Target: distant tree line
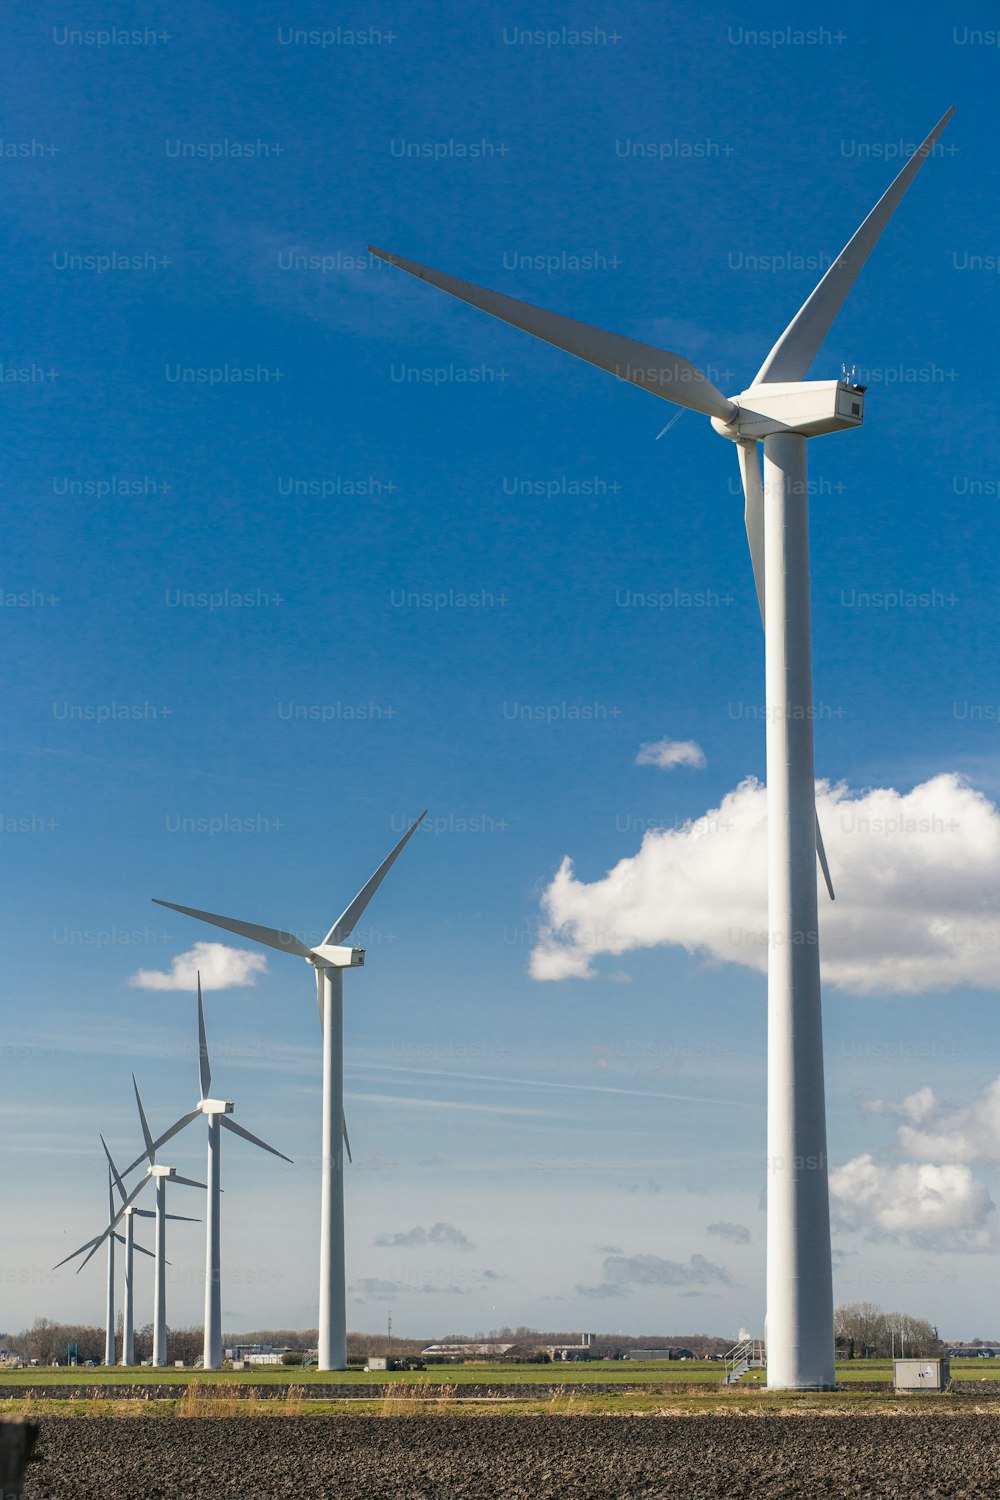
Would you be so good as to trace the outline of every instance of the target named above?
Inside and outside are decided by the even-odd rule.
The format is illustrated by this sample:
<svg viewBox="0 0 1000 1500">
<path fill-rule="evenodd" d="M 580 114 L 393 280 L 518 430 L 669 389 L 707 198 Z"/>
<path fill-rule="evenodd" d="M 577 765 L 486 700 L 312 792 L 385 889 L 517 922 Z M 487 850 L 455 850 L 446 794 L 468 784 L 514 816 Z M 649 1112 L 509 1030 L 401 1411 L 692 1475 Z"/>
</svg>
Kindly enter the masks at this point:
<svg viewBox="0 0 1000 1500">
<path fill-rule="evenodd" d="M 843 1358 L 881 1358 L 902 1350 L 915 1356 L 931 1356 L 941 1348 L 936 1329 L 929 1322 L 904 1313 L 886 1312 L 872 1303 L 851 1303 L 836 1308 L 835 1325 L 838 1353 Z M 417 1356 L 431 1342 L 453 1343 L 493 1341 L 515 1345 L 513 1355 L 531 1359 L 547 1346 L 579 1343 L 581 1331 L 543 1331 L 524 1325 L 513 1328 L 506 1325 L 486 1332 L 452 1333 L 437 1337 L 411 1338 L 360 1331 L 348 1332 L 348 1358 L 356 1364 L 368 1355 Z M 0 1334 L 0 1344 L 20 1355 L 27 1363 L 35 1359 L 39 1364 L 66 1363 L 67 1344 L 79 1346 L 79 1363 L 104 1361 L 104 1330 L 100 1327 L 62 1323 L 38 1317 L 30 1328 L 15 1334 Z M 618 1358 L 637 1348 L 684 1348 L 699 1356 L 724 1354 L 736 1340 L 703 1334 L 648 1334 L 597 1335 L 591 1351 L 593 1358 Z M 224 1333 L 224 1346 L 260 1344 L 304 1354 L 318 1346 L 318 1329 L 269 1328 Z M 192 1367 L 203 1354 L 203 1329 L 196 1327 L 167 1329 L 167 1362 L 181 1361 Z M 152 1357 L 152 1326 L 148 1324 L 135 1330 L 135 1351 L 137 1364 Z M 119 1316 L 115 1358 L 120 1358 L 122 1321 Z"/>
<path fill-rule="evenodd" d="M 4 1334 L 0 1342 L 27 1362 L 36 1361 L 39 1365 L 66 1364 L 68 1346 L 73 1346 L 80 1364 L 104 1362 L 105 1333 L 102 1327 L 61 1323 L 38 1317 L 30 1328 L 14 1334 Z M 277 1329 L 224 1335 L 224 1345 L 230 1348 L 234 1343 L 262 1344 L 304 1352 L 317 1347 L 318 1331 Z M 185 1365 L 192 1366 L 202 1357 L 204 1348 L 203 1327 L 167 1328 L 167 1357 L 169 1364 L 181 1359 Z M 135 1357 L 137 1365 L 152 1357 L 152 1324 L 147 1324 L 134 1330 Z M 122 1350 L 122 1319 L 119 1315 L 116 1342 L 116 1359 L 120 1359 Z"/>
<path fill-rule="evenodd" d="M 936 1327 L 926 1320 L 902 1312 L 887 1312 L 872 1302 L 842 1304 L 835 1309 L 835 1336 L 838 1356 L 847 1359 L 860 1358 L 923 1357 L 933 1357 L 941 1352 L 942 1346 Z"/>
</svg>

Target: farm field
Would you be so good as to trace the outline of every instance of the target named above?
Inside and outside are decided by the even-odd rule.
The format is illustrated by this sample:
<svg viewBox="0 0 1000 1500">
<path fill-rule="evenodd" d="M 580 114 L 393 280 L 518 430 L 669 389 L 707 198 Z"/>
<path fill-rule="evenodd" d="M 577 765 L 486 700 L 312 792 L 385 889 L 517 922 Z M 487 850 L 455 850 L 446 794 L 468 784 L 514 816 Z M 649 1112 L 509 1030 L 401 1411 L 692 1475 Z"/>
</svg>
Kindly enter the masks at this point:
<svg viewBox="0 0 1000 1500">
<path fill-rule="evenodd" d="M 424 1370 L 365 1373 L 360 1367 L 341 1372 L 321 1372 L 297 1367 L 265 1366 L 245 1371 L 134 1367 L 33 1367 L 0 1371 L 0 1400 L 5 1388 L 57 1386 L 86 1387 L 113 1385 L 187 1386 L 202 1381 L 252 1387 L 330 1385 L 487 1385 L 491 1387 L 526 1384 L 551 1385 L 626 1384 L 721 1384 L 725 1370 L 721 1361 L 654 1362 L 596 1361 L 592 1362 L 510 1365 L 483 1363 L 431 1366 Z M 891 1361 L 855 1361 L 837 1364 L 838 1383 L 892 1381 Z M 1000 1383 L 1000 1361 L 952 1360 L 952 1380 Z M 750 1387 L 754 1380 L 748 1373 L 743 1386 Z"/>
<path fill-rule="evenodd" d="M 1000 1416 L 942 1416 L 915 1405 L 907 1415 L 823 1416 L 754 1416 L 522 1418 L 499 1415 L 472 1422 L 450 1415 L 395 1418 L 228 1418 L 191 1422 L 124 1418 L 74 1422 L 44 1419 L 23 1495 L 31 1500 L 91 1500 L 99 1473 L 101 1495 L 113 1500 L 181 1500 L 210 1495 L 216 1500 L 270 1500 L 307 1494 L 336 1494 L 340 1500 L 446 1497 L 453 1500 L 629 1500 L 754 1500 L 763 1492 L 774 1500 L 796 1500 L 821 1494 L 828 1499 L 879 1500 L 902 1494 L 970 1500 L 996 1495 L 1000 1480 Z"/>
</svg>

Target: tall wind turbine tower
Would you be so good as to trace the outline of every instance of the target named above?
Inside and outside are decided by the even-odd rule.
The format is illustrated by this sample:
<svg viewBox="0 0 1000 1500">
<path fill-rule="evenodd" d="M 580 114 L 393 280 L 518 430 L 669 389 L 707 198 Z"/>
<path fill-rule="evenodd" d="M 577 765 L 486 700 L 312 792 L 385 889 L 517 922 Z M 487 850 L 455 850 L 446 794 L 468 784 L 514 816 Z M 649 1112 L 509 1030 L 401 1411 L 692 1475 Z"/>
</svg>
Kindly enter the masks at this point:
<svg viewBox="0 0 1000 1500">
<path fill-rule="evenodd" d="M 425 812 L 418 817 L 330 929 L 322 943 L 311 948 L 290 932 L 274 929 L 159 900 L 160 904 L 277 950 L 304 958 L 315 970 L 318 1007 L 323 1034 L 323 1099 L 318 1369 L 325 1370 L 347 1369 L 346 1280 L 344 1233 L 344 1163 L 342 1146 L 347 1140 L 343 1100 L 343 971 L 364 965 L 365 951 L 344 945 L 382 881 L 425 816 Z"/>
<path fill-rule="evenodd" d="M 207 1041 L 200 973 L 197 977 L 197 997 L 199 1040 L 199 1099 L 194 1109 L 184 1115 L 152 1143 L 156 1151 L 194 1120 L 205 1117 L 208 1129 L 206 1240 L 206 1274 L 203 1365 L 205 1369 L 221 1369 L 223 1360 L 221 1289 L 221 1132 L 223 1128 L 287 1162 L 292 1161 L 230 1118 L 235 1106 L 232 1101 L 210 1097 L 212 1076 Z M 126 1171 L 131 1171 L 144 1158 L 139 1158 Z"/>
<path fill-rule="evenodd" d="M 107 1265 L 105 1351 L 104 1364 L 110 1366 L 115 1365 L 115 1249 L 117 1236 L 112 1234 L 108 1236 Z M 114 1180 L 112 1174 L 112 1166 L 109 1155 L 108 1164 L 108 1219 L 110 1224 L 115 1216 Z M 101 1140 L 107 1154 L 107 1147 L 102 1135 Z"/>
<path fill-rule="evenodd" d="M 861 425 L 865 390 L 851 380 L 806 381 L 805 377 L 872 248 L 951 117 L 950 108 L 894 180 L 772 348 L 749 388 L 729 399 L 687 359 L 544 310 L 369 246 L 369 252 L 469 304 L 677 405 L 708 415 L 715 431 L 736 444 L 745 496 L 745 522 L 765 634 L 768 872 L 767 1381 L 770 1388 L 825 1388 L 834 1385 L 833 1301 L 820 992 L 816 857 L 833 896 L 815 809 L 806 442 L 813 437 Z M 764 447 L 762 480 L 758 443 Z"/>
</svg>

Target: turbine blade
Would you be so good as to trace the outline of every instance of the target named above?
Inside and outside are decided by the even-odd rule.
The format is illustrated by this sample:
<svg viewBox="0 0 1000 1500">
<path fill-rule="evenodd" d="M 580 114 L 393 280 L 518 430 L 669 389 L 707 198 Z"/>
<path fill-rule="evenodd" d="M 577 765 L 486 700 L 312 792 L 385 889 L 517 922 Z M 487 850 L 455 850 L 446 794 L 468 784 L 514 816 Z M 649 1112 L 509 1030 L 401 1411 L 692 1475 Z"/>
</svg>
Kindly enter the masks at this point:
<svg viewBox="0 0 1000 1500">
<path fill-rule="evenodd" d="M 134 1211 L 135 1215 L 148 1218 L 155 1218 L 156 1216 L 155 1211 L 136 1208 Z"/>
<path fill-rule="evenodd" d="M 107 1231 L 89 1251 L 76 1270 L 78 1275 L 88 1263 L 91 1258 L 96 1254 L 99 1247 L 107 1237 Z"/>
<path fill-rule="evenodd" d="M 208 1051 L 201 983 L 199 971 L 197 978 L 198 1017 L 199 1031 L 199 1063 L 201 1098 L 206 1100 L 209 1096 L 211 1085 L 211 1070 Z"/>
<path fill-rule="evenodd" d="M 535 337 L 673 403 L 730 422 L 737 409 L 699 369 L 682 356 L 596 328 L 505 295 L 498 294 L 369 245 L 369 253 Z"/>
<path fill-rule="evenodd" d="M 194 1110 L 184 1115 L 166 1131 L 151 1143 L 153 1153 L 182 1130 L 191 1122 L 201 1117 L 201 1110 Z M 144 1155 L 138 1158 L 124 1171 L 126 1176 L 145 1159 L 149 1158 L 149 1149 Z"/>
<path fill-rule="evenodd" d="M 82 1269 L 104 1241 L 115 1231 L 117 1225 L 124 1216 L 126 1210 L 146 1185 L 150 1178 L 146 1175 L 133 1190 L 102 1234 L 91 1241 L 87 1242 L 57 1264 L 61 1265 L 88 1249 L 89 1253 L 78 1269 Z"/>
<path fill-rule="evenodd" d="M 120 1245 L 125 1246 L 126 1242 L 125 1236 L 122 1235 L 116 1231 L 114 1234 L 114 1238 Z"/>
<path fill-rule="evenodd" d="M 137 1242 L 133 1242 L 133 1249 L 137 1252 L 155 1259 L 154 1253 L 141 1245 Z"/>
<path fill-rule="evenodd" d="M 803 380 L 858 275 L 896 208 L 955 111 L 950 107 L 899 173 L 805 302 L 771 350 L 752 384 Z"/>
<path fill-rule="evenodd" d="M 102 1235 L 90 1241 L 79 1247 L 68 1255 L 54 1266 L 53 1270 L 58 1268 L 67 1263 L 85 1250 L 98 1246 L 103 1240 L 104 1236 Z"/>
<path fill-rule="evenodd" d="M 202 1189 L 206 1189 L 206 1184 L 179 1175 L 175 1175 L 168 1180 L 173 1183 L 190 1186 Z"/>
<path fill-rule="evenodd" d="M 188 1216 L 173 1214 L 167 1214 L 165 1218 L 180 1222 L 203 1222 L 198 1216 Z M 182 1182 L 187 1180 L 175 1177 L 170 1181 L 177 1182 Z M 189 1185 L 200 1187 L 204 1187 L 204 1184 L 194 1183 L 189 1183 Z"/>
<path fill-rule="evenodd" d="M 115 1185 L 123 1201 L 127 1196 L 127 1190 L 121 1176 L 118 1171 L 112 1158 L 106 1142 L 101 1134 L 100 1139 L 106 1155 L 110 1171 L 113 1177 Z"/>
<path fill-rule="evenodd" d="M 250 1132 L 227 1116 L 220 1115 L 220 1122 L 223 1127 L 262 1149 L 271 1153 L 291 1164 L 292 1160 Z"/>
<path fill-rule="evenodd" d="M 835 901 L 835 895 L 817 812 L 816 823 L 816 844 L 818 857 L 830 899 Z"/>
<path fill-rule="evenodd" d="M 757 441 L 740 440 L 737 444 L 737 449 L 745 500 L 745 510 L 744 517 L 762 623 L 765 617 L 764 495 Z"/>
<path fill-rule="evenodd" d="M 155 1165 L 155 1144 L 152 1138 L 134 1074 L 132 1074 L 136 1100 L 139 1112 L 142 1131 L 146 1149 L 146 1156 L 150 1165 Z"/>
<path fill-rule="evenodd" d="M 426 815 L 426 808 L 407 831 L 331 928 L 324 940 L 324 945 L 340 945 L 349 936 L 391 867 Z"/>
<path fill-rule="evenodd" d="M 343 1136 L 349 1162 L 353 1164 L 353 1158 L 347 1129 L 346 1114 L 343 1114 Z"/>
<path fill-rule="evenodd" d="M 190 908 L 156 898 L 152 898 L 155 903 L 191 916 L 283 952 L 309 958 L 312 951 L 293 934 L 278 929 L 274 929 L 221 916 L 198 909 Z"/>
</svg>

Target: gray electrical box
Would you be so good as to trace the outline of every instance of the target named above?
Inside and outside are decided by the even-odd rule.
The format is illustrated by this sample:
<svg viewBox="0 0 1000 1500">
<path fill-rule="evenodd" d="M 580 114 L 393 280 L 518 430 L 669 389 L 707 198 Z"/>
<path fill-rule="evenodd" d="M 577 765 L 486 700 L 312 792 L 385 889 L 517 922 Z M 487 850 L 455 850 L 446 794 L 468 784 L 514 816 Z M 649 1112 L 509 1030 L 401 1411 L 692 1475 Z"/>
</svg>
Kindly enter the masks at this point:
<svg viewBox="0 0 1000 1500">
<path fill-rule="evenodd" d="M 927 1391 L 942 1392 L 950 1382 L 950 1362 L 948 1358 L 935 1359 L 894 1359 L 894 1390 L 898 1393 Z"/>
</svg>

